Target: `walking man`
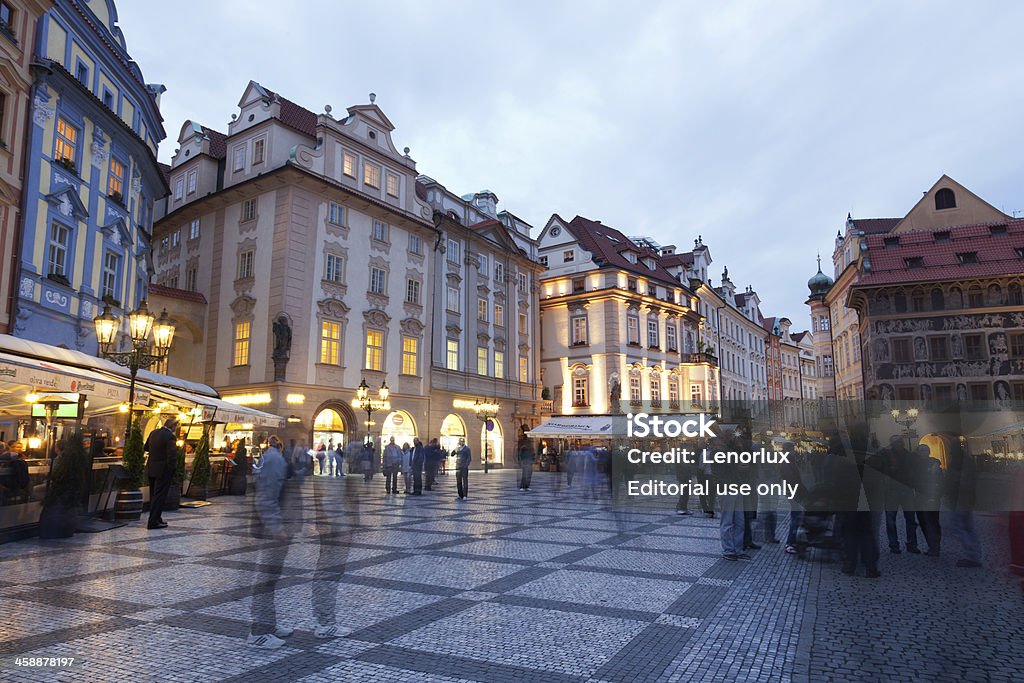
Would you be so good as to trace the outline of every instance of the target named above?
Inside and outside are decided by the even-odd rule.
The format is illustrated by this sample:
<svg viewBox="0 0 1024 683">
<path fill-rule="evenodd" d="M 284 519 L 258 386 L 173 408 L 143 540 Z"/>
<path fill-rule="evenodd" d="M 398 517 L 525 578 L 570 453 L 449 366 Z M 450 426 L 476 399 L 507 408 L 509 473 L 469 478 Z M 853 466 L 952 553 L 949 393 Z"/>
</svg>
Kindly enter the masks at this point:
<svg viewBox="0 0 1024 683">
<path fill-rule="evenodd" d="M 151 504 L 147 527 L 150 530 L 166 528 L 168 524 L 162 520 L 162 513 L 172 480 L 177 460 L 177 430 L 178 420 L 176 415 L 172 415 L 164 421 L 163 426 L 149 434 L 145 447 L 149 454 L 146 470 L 151 492 Z"/>
<path fill-rule="evenodd" d="M 471 452 L 464 438 L 460 438 L 458 448 L 456 449 L 455 456 L 456 479 L 458 496 L 460 500 L 465 500 L 468 496 L 468 471 L 471 460 Z"/>
<path fill-rule="evenodd" d="M 518 455 L 521 470 L 519 491 L 528 491 L 531 483 L 535 456 L 533 451 L 528 442 L 524 440 L 519 448 Z"/>
<path fill-rule="evenodd" d="M 425 490 L 432 490 L 433 485 L 437 475 L 438 467 L 443 457 L 437 438 L 431 440 L 429 448 L 425 451 L 425 457 L 426 479 Z"/>
</svg>

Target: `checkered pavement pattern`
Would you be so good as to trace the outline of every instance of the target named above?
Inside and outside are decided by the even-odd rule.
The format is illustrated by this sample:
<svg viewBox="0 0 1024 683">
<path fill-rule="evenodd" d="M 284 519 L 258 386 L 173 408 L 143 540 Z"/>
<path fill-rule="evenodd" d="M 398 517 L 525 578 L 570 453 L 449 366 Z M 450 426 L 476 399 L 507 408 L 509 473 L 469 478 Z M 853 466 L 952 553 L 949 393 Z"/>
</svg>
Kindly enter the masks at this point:
<svg viewBox="0 0 1024 683">
<path fill-rule="evenodd" d="M 0 546 L 0 681 L 364 681 L 621 683 L 655 681 L 741 681 L 900 680 L 941 648 L 924 615 L 886 596 L 910 581 L 914 590 L 936 593 L 927 608 L 942 616 L 941 628 L 986 641 L 986 680 L 1022 680 L 1020 597 L 1016 583 L 995 573 L 968 574 L 952 569 L 953 559 L 933 558 L 925 578 L 906 568 L 900 584 L 841 576 L 833 563 L 798 560 L 767 544 L 748 563 L 721 560 L 717 520 L 676 515 L 673 506 L 613 511 L 606 494 L 586 496 L 556 474 L 536 473 L 531 491 L 518 492 L 513 471 L 472 472 L 469 500 L 456 500 L 453 476 L 444 477 L 424 496 L 384 495 L 383 479 L 316 479 L 301 483 L 302 525 L 287 542 L 254 537 L 250 532 L 251 498 L 220 497 L 206 508 L 167 513 L 168 530 L 146 531 L 143 522 L 60 541 L 28 540 Z M 277 572 L 260 562 L 273 544 L 287 545 L 287 557 L 273 588 L 279 624 L 297 629 L 283 648 L 267 651 L 246 647 L 253 591 L 268 590 Z M 334 640 L 316 640 L 313 598 L 326 547 L 341 563 L 327 569 L 337 582 L 336 622 L 353 633 Z M 75 657 L 75 665 L 65 670 L 25 670 L 11 666 L 14 656 Z M 862 628 L 869 638 L 894 633 L 893 647 L 853 647 Z M 969 659 L 958 663 L 956 680 L 973 680 Z M 916 640 L 913 659 L 904 660 L 898 644 Z M 870 609 L 862 609 L 865 589 L 872 591 Z M 985 615 L 969 609 L 972 599 L 985 608 Z"/>
</svg>

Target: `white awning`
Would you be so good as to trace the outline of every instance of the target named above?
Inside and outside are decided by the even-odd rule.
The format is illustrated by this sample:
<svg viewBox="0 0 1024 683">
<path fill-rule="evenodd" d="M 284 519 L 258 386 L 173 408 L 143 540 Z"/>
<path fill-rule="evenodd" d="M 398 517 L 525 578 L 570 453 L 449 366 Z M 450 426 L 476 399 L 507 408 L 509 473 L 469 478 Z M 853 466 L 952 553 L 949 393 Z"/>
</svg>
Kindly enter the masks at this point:
<svg viewBox="0 0 1024 683">
<path fill-rule="evenodd" d="M 625 435 L 625 418 L 619 418 L 622 424 L 614 425 L 612 416 L 562 416 L 552 418 L 526 433 L 531 438 L 608 438 Z"/>
<path fill-rule="evenodd" d="M 248 407 L 234 404 L 222 399 L 190 393 L 183 390 L 152 386 L 155 395 L 164 395 L 171 400 L 184 401 L 202 407 L 203 413 L 201 421 L 206 422 L 252 424 L 256 427 L 280 428 L 284 426 L 286 420 L 278 416 Z"/>
<path fill-rule="evenodd" d="M 26 387 L 26 391 L 39 392 L 67 392 L 84 394 L 88 396 L 120 402 L 128 400 L 129 388 L 124 380 L 87 369 L 68 365 L 59 362 L 43 360 L 0 351 L 0 382 Z"/>
</svg>

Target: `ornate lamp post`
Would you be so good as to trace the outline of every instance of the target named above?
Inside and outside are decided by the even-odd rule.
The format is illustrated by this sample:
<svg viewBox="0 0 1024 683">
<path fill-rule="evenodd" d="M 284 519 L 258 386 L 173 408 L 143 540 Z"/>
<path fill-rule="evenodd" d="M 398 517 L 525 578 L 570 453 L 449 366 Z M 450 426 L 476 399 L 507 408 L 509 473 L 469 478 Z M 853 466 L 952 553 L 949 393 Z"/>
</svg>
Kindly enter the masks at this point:
<svg viewBox="0 0 1024 683">
<path fill-rule="evenodd" d="M 919 410 L 915 408 L 911 408 L 904 411 L 897 409 L 893 409 L 890 413 L 896 423 L 903 427 L 907 441 L 908 450 L 912 450 L 911 441 L 911 427 L 917 420 L 919 416 Z"/>
<path fill-rule="evenodd" d="M 356 391 L 356 397 L 352 402 L 352 406 L 366 412 L 367 416 L 366 424 L 367 426 L 367 434 L 366 443 L 370 442 L 370 427 L 372 423 L 372 413 L 379 411 L 390 411 L 390 404 L 388 400 L 390 390 L 384 381 L 378 389 L 376 398 L 370 397 L 370 389 L 364 378 L 361 382 Z"/>
<path fill-rule="evenodd" d="M 109 305 L 105 305 L 102 314 L 93 319 L 101 356 L 129 369 L 130 373 L 130 383 L 128 417 L 125 440 L 126 445 L 131 433 L 134 412 L 135 390 L 137 374 L 140 369 L 146 369 L 167 358 L 174 337 L 175 329 L 164 309 L 159 319 L 154 319 L 144 299 L 135 311 L 128 314 L 128 324 L 131 342 L 131 351 L 115 351 L 115 342 L 122 320 L 112 315 Z M 152 332 L 152 346 L 149 340 Z"/>
<path fill-rule="evenodd" d="M 473 409 L 475 414 L 482 422 L 485 428 L 490 426 L 490 422 L 498 413 L 500 409 L 500 405 L 496 403 L 481 402 L 479 399 L 474 403 Z M 483 465 L 485 474 L 489 472 L 488 447 L 488 441 L 486 433 L 484 439 Z"/>
</svg>

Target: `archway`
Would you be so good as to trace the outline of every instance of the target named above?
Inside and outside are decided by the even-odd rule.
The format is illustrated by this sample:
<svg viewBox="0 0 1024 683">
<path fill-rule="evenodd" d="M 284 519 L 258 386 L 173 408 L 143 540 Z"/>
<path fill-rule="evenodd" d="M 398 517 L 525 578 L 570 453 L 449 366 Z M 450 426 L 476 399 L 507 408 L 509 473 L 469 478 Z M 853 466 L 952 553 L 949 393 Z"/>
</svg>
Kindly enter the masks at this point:
<svg viewBox="0 0 1024 683">
<path fill-rule="evenodd" d="M 497 419 L 493 418 L 481 424 L 480 452 L 481 464 L 485 453 L 490 466 L 503 465 L 504 447 L 503 431 Z"/>
<path fill-rule="evenodd" d="M 315 415 L 313 426 L 313 449 L 322 443 L 325 447 L 331 444 L 337 446 L 344 446 L 346 442 L 345 435 L 347 430 L 344 420 L 339 411 L 332 407 L 325 407 Z"/>
<path fill-rule="evenodd" d="M 454 451 L 458 446 L 458 438 L 466 438 L 466 427 L 464 422 L 461 417 L 454 413 L 446 416 L 443 421 L 440 430 L 439 445 L 449 453 Z"/>
<path fill-rule="evenodd" d="M 417 430 L 415 422 L 411 415 L 407 412 L 403 410 L 396 410 L 387 415 L 381 427 L 381 443 L 382 447 L 388 444 L 391 437 L 394 437 L 396 444 L 400 447 L 407 443 L 411 446 L 413 444 L 413 440 L 417 435 Z"/>
</svg>

